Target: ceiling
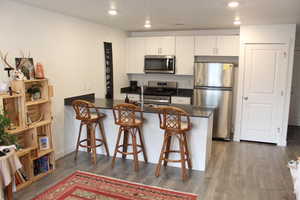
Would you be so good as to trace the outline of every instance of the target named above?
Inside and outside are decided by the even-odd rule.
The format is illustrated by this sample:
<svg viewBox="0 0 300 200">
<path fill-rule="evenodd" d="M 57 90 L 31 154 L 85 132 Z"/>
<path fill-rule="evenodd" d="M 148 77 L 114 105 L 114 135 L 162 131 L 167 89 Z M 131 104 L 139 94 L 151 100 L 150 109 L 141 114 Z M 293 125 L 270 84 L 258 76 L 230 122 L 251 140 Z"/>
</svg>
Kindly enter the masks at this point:
<svg viewBox="0 0 300 200">
<path fill-rule="evenodd" d="M 145 31 L 144 24 L 147 17 L 150 17 L 152 24 L 151 30 L 177 30 L 200 29 L 229 28 L 234 28 L 233 21 L 236 16 L 239 16 L 243 24 L 280 24 L 293 23 L 300 24 L 300 0 L 239 0 L 240 5 L 237 9 L 232 9 L 227 7 L 228 0 L 14 0 L 67 15 L 85 19 L 90 21 L 115 27 L 128 31 Z M 115 7 L 118 11 L 118 15 L 114 16 L 109 16 L 107 12 L 110 7 Z"/>
</svg>

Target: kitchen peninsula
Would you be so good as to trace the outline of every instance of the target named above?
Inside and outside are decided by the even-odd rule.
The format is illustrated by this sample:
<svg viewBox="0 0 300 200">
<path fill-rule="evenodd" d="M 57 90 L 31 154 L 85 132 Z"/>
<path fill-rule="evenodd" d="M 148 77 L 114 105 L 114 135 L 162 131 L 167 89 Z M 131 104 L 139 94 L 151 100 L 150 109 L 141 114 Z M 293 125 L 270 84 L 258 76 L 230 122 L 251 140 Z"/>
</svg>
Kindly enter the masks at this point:
<svg viewBox="0 0 300 200">
<path fill-rule="evenodd" d="M 207 108 L 196 107 L 189 105 L 183 105 L 175 104 L 172 105 L 183 109 L 189 113 L 191 117 L 192 129 L 188 133 L 188 142 L 192 161 L 193 169 L 203 171 L 205 170 L 210 158 L 212 138 L 213 114 L 213 109 Z M 65 137 L 68 153 L 75 150 L 76 141 L 79 129 L 80 122 L 75 119 L 75 113 L 71 105 L 73 100 L 80 99 L 88 100 L 94 103 L 96 107 L 100 109 L 101 112 L 106 114 L 106 117 L 103 121 L 104 128 L 106 134 L 109 151 L 113 153 L 119 128 L 115 124 L 112 110 L 113 106 L 125 102 L 122 100 L 114 100 L 93 98 L 93 95 L 74 97 L 65 99 Z M 145 121 L 142 130 L 144 138 L 145 146 L 148 158 L 148 162 L 156 164 L 158 161 L 163 141 L 164 132 L 160 129 L 157 112 L 153 107 L 145 105 L 143 109 Z M 105 154 L 103 147 L 97 149 L 97 154 Z M 170 166 L 180 167 L 180 163 L 170 163 Z M 170 159 L 178 159 L 178 155 L 170 155 Z M 141 162 L 143 157 L 138 157 Z M 128 155 L 129 160 L 133 158 Z M 82 134 L 86 134 L 84 130 Z M 172 142 L 177 143 L 177 141 L 173 141 Z M 95 134 L 98 136 L 98 132 Z"/>
</svg>

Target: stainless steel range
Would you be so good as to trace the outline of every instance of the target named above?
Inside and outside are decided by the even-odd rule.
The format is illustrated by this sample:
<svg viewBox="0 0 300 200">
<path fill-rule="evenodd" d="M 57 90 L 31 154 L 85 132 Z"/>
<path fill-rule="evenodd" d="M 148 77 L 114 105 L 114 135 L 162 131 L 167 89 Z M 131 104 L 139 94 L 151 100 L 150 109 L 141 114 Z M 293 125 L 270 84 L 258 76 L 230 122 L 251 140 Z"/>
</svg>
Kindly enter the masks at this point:
<svg viewBox="0 0 300 200">
<path fill-rule="evenodd" d="M 147 86 L 144 91 L 144 103 L 147 104 L 161 104 L 166 105 L 171 104 L 171 96 L 177 93 L 177 82 L 169 82 L 153 81 L 149 81 Z"/>
</svg>

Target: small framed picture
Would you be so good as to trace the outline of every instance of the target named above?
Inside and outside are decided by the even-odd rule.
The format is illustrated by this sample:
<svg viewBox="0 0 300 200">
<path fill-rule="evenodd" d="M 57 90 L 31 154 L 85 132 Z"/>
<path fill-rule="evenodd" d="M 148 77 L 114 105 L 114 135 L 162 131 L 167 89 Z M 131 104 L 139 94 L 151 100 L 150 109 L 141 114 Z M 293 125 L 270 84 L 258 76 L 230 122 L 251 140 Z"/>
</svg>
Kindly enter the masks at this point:
<svg viewBox="0 0 300 200">
<path fill-rule="evenodd" d="M 16 66 L 17 66 L 17 70 L 19 70 L 20 69 L 21 71 L 27 79 L 27 80 L 31 80 L 35 78 L 35 71 L 34 67 L 33 58 L 15 58 Z"/>
<path fill-rule="evenodd" d="M 46 136 L 42 136 L 40 137 L 39 138 L 39 149 L 42 150 L 46 150 L 50 148 L 49 145 L 49 138 Z"/>
</svg>

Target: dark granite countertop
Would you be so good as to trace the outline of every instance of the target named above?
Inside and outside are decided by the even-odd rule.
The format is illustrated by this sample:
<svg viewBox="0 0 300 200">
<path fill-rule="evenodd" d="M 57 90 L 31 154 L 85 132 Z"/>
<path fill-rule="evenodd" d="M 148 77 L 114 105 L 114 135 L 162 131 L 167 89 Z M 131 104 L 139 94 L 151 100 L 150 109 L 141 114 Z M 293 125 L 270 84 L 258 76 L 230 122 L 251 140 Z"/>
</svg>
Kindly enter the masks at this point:
<svg viewBox="0 0 300 200">
<path fill-rule="evenodd" d="M 187 112 L 193 117 L 202 117 L 207 118 L 211 116 L 213 114 L 214 108 L 210 108 L 198 107 L 190 105 L 172 104 L 172 106 L 178 107 L 183 109 Z M 90 98 L 89 100 L 94 103 L 97 108 L 102 109 L 112 109 L 113 107 L 114 106 L 121 103 L 124 103 L 124 100 L 117 100 L 103 99 L 98 98 L 91 100 Z M 144 107 L 144 112 L 147 113 L 157 113 L 157 110 L 152 106 L 150 106 L 146 104 Z M 70 106 L 72 105 L 72 101 L 66 100 L 65 98 L 65 104 L 66 106 Z M 70 99 L 74 100 L 77 98 L 75 97 L 70 97 L 72 98 L 67 98 Z M 80 95 L 78 99 L 84 99 Z"/>
<path fill-rule="evenodd" d="M 190 89 L 178 88 L 176 93 L 170 96 L 186 97 L 192 97 L 193 95 L 193 89 Z M 121 88 L 121 93 L 134 94 L 141 94 L 141 90 L 139 86 L 137 89 L 138 90 L 131 90 L 131 88 L 129 87 L 124 87 L 126 88 Z"/>
</svg>

